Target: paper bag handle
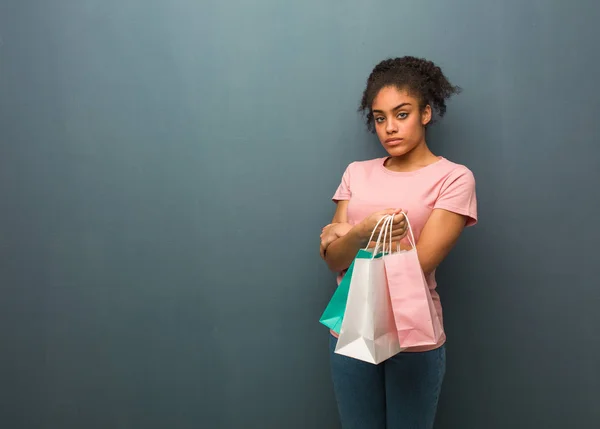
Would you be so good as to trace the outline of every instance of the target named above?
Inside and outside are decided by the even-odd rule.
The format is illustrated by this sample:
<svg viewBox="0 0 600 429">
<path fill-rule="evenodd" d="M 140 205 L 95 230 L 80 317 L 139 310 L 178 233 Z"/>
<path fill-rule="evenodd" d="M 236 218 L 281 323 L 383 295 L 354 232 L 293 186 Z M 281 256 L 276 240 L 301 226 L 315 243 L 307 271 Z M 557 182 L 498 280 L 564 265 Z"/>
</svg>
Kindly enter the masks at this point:
<svg viewBox="0 0 600 429">
<path fill-rule="evenodd" d="M 386 252 L 386 248 L 388 229 L 390 228 L 387 226 L 392 224 L 394 219 L 393 215 L 386 215 L 381 219 L 385 219 L 379 234 L 375 247 L 373 251 L 372 260 L 378 252 L 381 246 L 383 254 L 387 253 Z M 387 251 L 391 253 L 391 248 Z M 381 236 L 383 232 L 383 237 Z"/>
<path fill-rule="evenodd" d="M 406 220 L 406 226 L 408 233 L 406 236 L 409 242 L 413 249 L 417 250 L 417 246 L 410 222 L 408 219 L 408 215 L 402 211 L 397 214 L 404 216 L 404 220 Z M 385 223 L 384 226 L 385 228 L 389 229 L 384 236 L 384 241 L 386 240 L 388 233 L 390 238 L 389 243 L 390 243 L 389 248 L 389 253 L 393 253 L 392 246 L 393 242 L 392 239 L 392 229 L 394 225 L 394 215 L 390 215 L 392 220 L 388 223 Z M 385 244 L 383 247 L 384 254 L 385 252 Z"/>
<path fill-rule="evenodd" d="M 404 218 L 407 224 L 407 228 L 408 234 L 406 235 L 408 239 L 409 243 L 412 247 L 412 248 L 416 250 L 416 243 L 411 225 L 407 215 L 405 212 L 401 211 L 399 214 L 404 216 Z M 390 253 L 392 253 L 392 232 L 393 222 L 389 222 L 389 237 L 390 235 L 389 245 Z"/>
<path fill-rule="evenodd" d="M 364 250 L 367 250 L 370 242 L 371 242 L 375 234 L 375 233 L 381 222 L 385 220 L 387 222 L 389 215 L 384 215 L 377 223 L 373 229 L 370 237 Z M 378 247 L 379 242 L 381 237 L 381 233 L 384 229 L 383 227 L 379 234 L 376 247 Z M 384 221 L 384 228 L 386 224 Z"/>
</svg>

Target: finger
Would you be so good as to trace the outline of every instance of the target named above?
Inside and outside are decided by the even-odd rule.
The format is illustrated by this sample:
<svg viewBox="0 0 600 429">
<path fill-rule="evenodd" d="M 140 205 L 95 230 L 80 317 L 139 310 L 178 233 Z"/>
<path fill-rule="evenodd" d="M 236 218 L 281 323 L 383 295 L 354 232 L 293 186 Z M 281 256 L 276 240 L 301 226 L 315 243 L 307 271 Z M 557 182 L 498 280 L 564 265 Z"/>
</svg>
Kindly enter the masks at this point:
<svg viewBox="0 0 600 429">
<path fill-rule="evenodd" d="M 321 240 L 321 244 L 326 248 L 337 238 L 335 235 L 328 235 Z"/>
<path fill-rule="evenodd" d="M 392 232 L 399 232 L 407 230 L 408 228 L 406 224 L 402 224 L 395 226 L 392 228 Z"/>
<path fill-rule="evenodd" d="M 376 238 L 380 233 L 383 237 L 383 234 L 389 234 L 389 227 L 384 228 L 380 227 L 379 226 L 375 232 L 374 236 L 375 240 Z"/>
<path fill-rule="evenodd" d="M 407 234 L 407 233 L 405 230 L 402 234 L 394 235 L 392 235 L 392 239 L 397 240 L 401 240 L 405 238 Z"/>
<path fill-rule="evenodd" d="M 392 233 L 395 234 L 400 234 L 407 230 L 406 225 L 402 225 L 395 227 L 392 229 Z"/>
<path fill-rule="evenodd" d="M 333 241 L 338 238 L 338 236 L 335 232 L 330 231 L 323 233 L 321 236 L 321 240 L 324 240 Z"/>
<path fill-rule="evenodd" d="M 392 230 L 392 235 L 393 237 L 400 236 L 404 235 L 407 231 L 407 228 L 397 228 Z"/>
<path fill-rule="evenodd" d="M 324 256 L 327 248 L 327 246 L 324 246 L 323 243 L 321 243 L 320 248 L 320 252 L 322 256 Z"/>
<path fill-rule="evenodd" d="M 406 223 L 404 216 L 395 216 L 393 222 L 394 225 L 402 224 Z"/>
<path fill-rule="evenodd" d="M 326 234 L 330 232 L 333 228 L 329 227 L 327 227 L 323 229 L 321 233 L 324 234 Z"/>
<path fill-rule="evenodd" d="M 407 228 L 406 224 L 404 224 L 394 225 L 392 231 L 401 231 L 407 229 Z"/>
</svg>

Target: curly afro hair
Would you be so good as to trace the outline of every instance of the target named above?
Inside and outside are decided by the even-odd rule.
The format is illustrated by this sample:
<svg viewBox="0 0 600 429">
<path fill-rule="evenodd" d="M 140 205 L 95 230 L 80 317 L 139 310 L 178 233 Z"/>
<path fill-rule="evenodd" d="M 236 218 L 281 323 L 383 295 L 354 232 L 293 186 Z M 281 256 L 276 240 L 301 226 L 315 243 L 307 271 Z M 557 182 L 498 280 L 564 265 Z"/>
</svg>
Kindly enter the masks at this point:
<svg viewBox="0 0 600 429">
<path fill-rule="evenodd" d="M 371 107 L 374 99 L 382 88 L 392 86 L 401 90 L 405 90 L 420 101 L 420 109 L 430 105 L 434 114 L 441 118 L 446 112 L 446 100 L 462 90 L 458 87 L 452 85 L 445 76 L 440 68 L 430 61 L 410 56 L 387 59 L 379 63 L 373 70 L 368 78 L 366 87 L 363 94 L 359 110 L 365 117 L 367 128 L 374 133 L 374 121 Z"/>
</svg>

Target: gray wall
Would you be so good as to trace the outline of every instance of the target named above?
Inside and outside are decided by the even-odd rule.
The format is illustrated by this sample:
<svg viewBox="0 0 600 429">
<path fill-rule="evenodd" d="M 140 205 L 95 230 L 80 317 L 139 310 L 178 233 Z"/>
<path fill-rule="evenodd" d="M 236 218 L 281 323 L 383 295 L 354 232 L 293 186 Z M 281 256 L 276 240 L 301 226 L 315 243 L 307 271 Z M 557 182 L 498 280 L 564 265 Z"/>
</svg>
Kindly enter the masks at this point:
<svg viewBox="0 0 600 429">
<path fill-rule="evenodd" d="M 468 231 L 439 272 L 449 338 L 449 370 L 440 407 L 438 428 L 474 429 L 599 427 L 600 295 L 598 276 L 600 158 L 597 79 L 600 69 L 598 49 L 600 8 L 595 0 L 565 1 L 316 1 L 290 2 L 270 0 L 215 2 L 138 0 L 0 1 L 0 428 L 215 428 L 338 428 L 329 377 L 326 330 L 317 321 L 333 290 L 334 279 L 317 256 L 318 232 L 334 211 L 330 198 L 348 161 L 381 155 L 377 140 L 365 132 L 355 110 L 371 66 L 385 57 L 409 54 L 427 57 L 439 63 L 464 93 L 450 103 L 448 117 L 431 132 L 430 145 L 438 153 L 472 168 L 478 180 L 481 225 Z"/>
</svg>

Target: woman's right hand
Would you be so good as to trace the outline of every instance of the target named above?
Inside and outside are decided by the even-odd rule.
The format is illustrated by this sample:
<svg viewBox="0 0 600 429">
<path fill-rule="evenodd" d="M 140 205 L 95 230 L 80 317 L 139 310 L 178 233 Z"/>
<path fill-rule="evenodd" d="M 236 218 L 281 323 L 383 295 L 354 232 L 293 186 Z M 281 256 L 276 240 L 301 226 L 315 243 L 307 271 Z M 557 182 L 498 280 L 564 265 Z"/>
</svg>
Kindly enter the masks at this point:
<svg viewBox="0 0 600 429">
<path fill-rule="evenodd" d="M 367 244 L 376 226 L 378 227 L 372 237 L 375 239 L 379 236 L 384 223 L 379 221 L 384 217 L 390 215 L 394 215 L 394 218 L 392 226 L 392 241 L 398 241 L 405 237 L 407 230 L 407 224 L 404 214 L 400 214 L 403 209 L 386 209 L 373 213 L 363 220 L 359 225 L 359 232 L 361 240 L 366 244 Z"/>
</svg>

